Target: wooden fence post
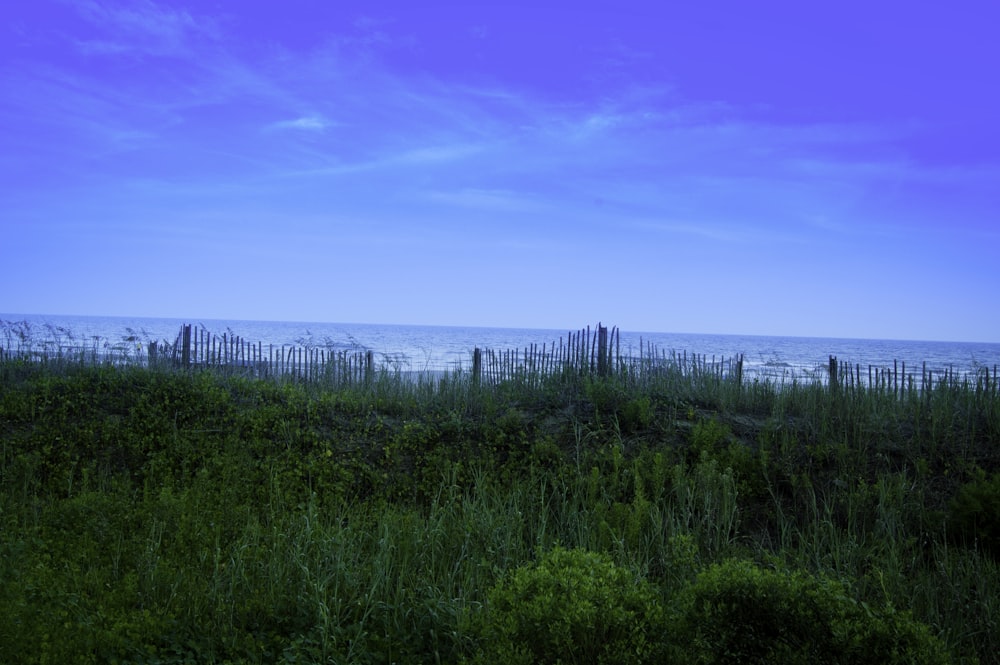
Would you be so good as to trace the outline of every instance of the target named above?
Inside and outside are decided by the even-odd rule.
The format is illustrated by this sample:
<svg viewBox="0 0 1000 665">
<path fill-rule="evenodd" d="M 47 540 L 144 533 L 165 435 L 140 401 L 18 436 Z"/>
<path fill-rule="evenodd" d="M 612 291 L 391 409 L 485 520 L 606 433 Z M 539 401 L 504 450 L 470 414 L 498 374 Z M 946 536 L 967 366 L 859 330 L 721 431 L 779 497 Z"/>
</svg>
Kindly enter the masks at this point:
<svg viewBox="0 0 1000 665">
<path fill-rule="evenodd" d="M 186 368 L 190 366 L 191 352 L 191 325 L 186 323 L 183 327 L 182 338 L 182 366 Z"/>
<path fill-rule="evenodd" d="M 839 389 L 838 374 L 838 362 L 836 356 L 830 355 L 829 358 L 829 376 L 830 374 L 829 382 L 830 388 L 835 391 Z"/>
<path fill-rule="evenodd" d="M 622 331 L 616 326 L 611 329 L 611 335 L 615 340 L 615 372 L 621 372 L 622 366 Z M 608 353 L 612 352 L 609 348 Z"/>
<path fill-rule="evenodd" d="M 475 384 L 479 384 L 481 380 L 482 370 L 482 353 L 480 348 L 476 347 L 473 352 L 473 360 L 472 379 Z"/>
<path fill-rule="evenodd" d="M 608 375 L 609 366 L 608 357 L 608 332 L 607 328 L 598 323 L 597 366 L 598 375 L 603 377 Z"/>
</svg>

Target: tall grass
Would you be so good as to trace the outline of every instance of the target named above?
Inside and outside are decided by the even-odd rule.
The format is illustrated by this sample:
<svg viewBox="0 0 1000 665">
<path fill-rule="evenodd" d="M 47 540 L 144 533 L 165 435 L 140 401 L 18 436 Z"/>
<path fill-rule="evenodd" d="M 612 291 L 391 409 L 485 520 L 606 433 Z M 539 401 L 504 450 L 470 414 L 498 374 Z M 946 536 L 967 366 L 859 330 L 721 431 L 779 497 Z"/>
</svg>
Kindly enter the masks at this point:
<svg viewBox="0 0 1000 665">
<path fill-rule="evenodd" d="M 949 501 L 974 474 L 1000 471 L 1000 400 L 970 382 L 938 382 L 922 393 L 861 388 L 836 391 L 819 384 L 726 381 L 712 372 L 620 372 L 604 377 L 570 372 L 486 385 L 461 372 L 420 378 L 385 371 L 368 383 L 329 384 L 155 368 L 21 360 L 0 361 L 0 529 L 0 650 L 14 662 L 106 662 L 114 658 L 150 662 L 454 662 L 473 657 L 479 645 L 469 623 L 504 576 L 557 545 L 603 552 L 636 576 L 656 583 L 666 605 L 706 566 L 734 557 L 826 575 L 846 582 L 860 602 L 909 610 L 941 637 L 959 662 L 994 662 L 1000 650 L 1000 580 L 994 553 L 952 534 Z"/>
</svg>

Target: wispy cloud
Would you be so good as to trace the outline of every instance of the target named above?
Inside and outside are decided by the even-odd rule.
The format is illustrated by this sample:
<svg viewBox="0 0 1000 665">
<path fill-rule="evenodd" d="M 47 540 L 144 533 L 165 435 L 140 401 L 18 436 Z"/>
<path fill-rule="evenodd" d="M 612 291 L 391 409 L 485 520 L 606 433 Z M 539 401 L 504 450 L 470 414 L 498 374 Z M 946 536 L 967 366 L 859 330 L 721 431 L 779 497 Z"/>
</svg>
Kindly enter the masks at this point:
<svg viewBox="0 0 1000 665">
<path fill-rule="evenodd" d="M 675 236 L 686 236 L 735 245 L 768 245 L 780 242 L 787 242 L 790 238 L 786 235 L 769 232 L 763 236 L 759 229 L 744 225 L 731 223 L 727 224 L 705 220 L 699 221 L 645 220 L 631 220 L 626 224 L 635 229 Z"/>
<path fill-rule="evenodd" d="M 424 146 L 409 149 L 383 160 L 386 163 L 415 165 L 419 166 L 459 161 L 475 154 L 481 150 L 481 146 L 474 143 L 463 143 Z"/>
<path fill-rule="evenodd" d="M 0 109 L 0 117 L 5 125 L 21 127 L 24 137 L 33 136 L 34 148 L 21 156 L 27 161 L 52 160 L 54 156 L 49 150 L 60 156 L 50 164 L 53 169 L 77 169 L 81 161 L 89 161 L 91 172 L 102 156 L 119 154 L 139 147 L 155 145 L 158 131 L 173 122 L 172 112 L 148 98 L 134 95 L 129 91 L 64 68 L 41 64 L 15 69 L 0 69 L 0 80 L 6 92 L 0 94 L 4 102 Z M 7 137 L 9 141 L 22 141 L 16 133 Z"/>
<path fill-rule="evenodd" d="M 218 31 L 214 21 L 205 16 L 195 17 L 187 11 L 158 5 L 150 0 L 135 0 L 130 3 L 113 4 L 90 0 L 70 0 L 70 4 L 99 31 L 106 33 L 106 38 L 81 40 L 77 43 L 83 51 L 93 53 L 118 53 L 128 51 L 136 51 L 160 55 L 178 55 L 187 53 L 190 40 L 206 38 L 217 39 Z"/>
<path fill-rule="evenodd" d="M 368 152 L 374 153 L 359 159 L 346 159 L 338 156 L 336 149 L 326 151 L 313 152 L 314 159 L 328 162 L 324 166 L 304 168 L 288 168 L 273 172 L 270 176 L 285 179 L 310 179 L 357 174 L 381 175 L 385 177 L 394 176 L 422 168 L 425 178 L 428 173 L 427 169 L 452 166 L 479 153 L 484 147 L 475 144 L 465 143 L 450 144 L 402 146 L 395 148 L 376 145 L 369 146 Z"/>
<path fill-rule="evenodd" d="M 509 190 L 470 188 L 444 191 L 438 190 L 425 192 L 423 196 L 429 201 L 446 205 L 476 210 L 513 213 L 539 212 L 550 208 L 535 197 Z"/>
<path fill-rule="evenodd" d="M 303 116 L 290 120 L 285 120 L 276 122 L 269 124 L 266 128 L 270 130 L 298 130 L 318 132 L 322 132 L 333 124 L 321 116 L 313 115 Z"/>
<path fill-rule="evenodd" d="M 185 67 L 154 87 L 142 80 L 119 81 L 116 91 L 96 80 L 52 79 L 44 96 L 52 101 L 53 125 L 85 127 L 109 146 L 147 146 L 151 154 L 168 155 L 181 143 L 199 154 L 220 156 L 215 178 L 231 183 L 236 173 L 268 181 L 276 198 L 284 187 L 313 188 L 322 180 L 324 194 L 339 185 L 336 176 L 352 176 L 349 194 L 359 196 L 355 176 L 371 179 L 364 191 L 405 190 L 411 201 L 505 213 L 538 211 L 539 202 L 572 215 L 593 218 L 595 201 L 602 201 L 602 219 L 675 220 L 647 222 L 648 231 L 738 243 L 754 242 L 750 229 L 810 218 L 843 225 L 845 202 L 881 182 L 906 176 L 909 165 L 898 157 L 850 159 L 843 146 L 876 146 L 900 131 L 862 124 L 770 124 L 745 118 L 738 108 L 686 99 L 667 89 L 623 83 L 599 98 L 555 101 L 513 86 L 402 72 L 371 54 L 381 48 L 399 48 L 388 23 L 361 20 L 342 35 L 332 34 L 316 50 L 248 50 L 232 46 L 222 24 L 211 17 L 145 0 L 119 5 L 77 0 L 72 4 L 96 29 L 84 48 L 109 56 L 136 51 L 183 57 Z M 157 169 L 173 168 L 177 178 L 208 182 L 213 176 L 210 166 L 180 161 L 171 168 L 158 161 Z"/>
</svg>

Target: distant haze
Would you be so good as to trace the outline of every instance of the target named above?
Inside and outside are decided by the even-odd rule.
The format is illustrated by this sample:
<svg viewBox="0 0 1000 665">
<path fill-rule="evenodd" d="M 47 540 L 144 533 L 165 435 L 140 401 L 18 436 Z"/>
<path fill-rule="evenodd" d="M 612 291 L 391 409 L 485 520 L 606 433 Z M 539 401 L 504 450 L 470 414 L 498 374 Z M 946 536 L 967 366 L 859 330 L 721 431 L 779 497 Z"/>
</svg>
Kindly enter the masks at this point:
<svg viewBox="0 0 1000 665">
<path fill-rule="evenodd" d="M 575 329 L 598 320 L 633 331 L 1000 342 L 1000 96 L 995 89 L 1000 5 L 989 1 L 937 5 L 906 3 L 629 3 L 592 10 L 587 3 L 459 3 L 38 0 L 10 4 L 0 29 L 0 311 L 24 313 Z"/>
</svg>

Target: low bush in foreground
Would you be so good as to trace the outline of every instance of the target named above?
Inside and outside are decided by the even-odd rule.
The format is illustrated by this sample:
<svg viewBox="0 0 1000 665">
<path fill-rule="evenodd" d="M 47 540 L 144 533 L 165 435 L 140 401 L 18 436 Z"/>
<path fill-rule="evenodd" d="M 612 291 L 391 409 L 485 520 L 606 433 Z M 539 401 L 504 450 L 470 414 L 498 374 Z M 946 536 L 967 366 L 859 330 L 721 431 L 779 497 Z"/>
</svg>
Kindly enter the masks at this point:
<svg viewBox="0 0 1000 665">
<path fill-rule="evenodd" d="M 482 650 L 475 662 L 503 665 L 577 663 L 626 665 L 656 662 L 663 656 L 665 626 L 657 592 L 654 586 L 614 564 L 608 556 L 579 549 L 570 551 L 557 546 L 532 565 L 521 567 L 491 590 L 478 630 Z"/>
<path fill-rule="evenodd" d="M 486 606 L 469 622 L 479 650 L 472 662 L 511 665 L 689 663 L 708 665 L 946 665 L 953 661 L 941 641 L 923 624 L 889 606 L 874 608 L 854 597 L 843 583 L 802 572 L 768 570 L 745 560 L 730 560 L 710 566 L 677 593 L 663 595 L 647 580 L 613 563 L 610 557 L 581 549 L 567 550 L 557 546 L 534 563 L 517 568 L 489 592 Z"/>
<path fill-rule="evenodd" d="M 678 651 L 687 663 L 757 665 L 821 665 L 943 665 L 952 661 L 939 639 L 931 635 L 928 627 L 889 607 L 876 609 L 857 601 L 840 582 L 804 574 L 764 569 L 745 561 L 733 560 L 714 565 L 699 575 L 694 584 L 680 594 L 679 614 L 672 633 L 677 636 Z"/>
<path fill-rule="evenodd" d="M 980 468 L 974 475 L 973 479 L 961 486 L 949 503 L 948 523 L 954 540 L 959 543 L 978 547 L 996 558 L 1000 558 L 1000 473 L 996 473 L 989 477 Z"/>
</svg>

